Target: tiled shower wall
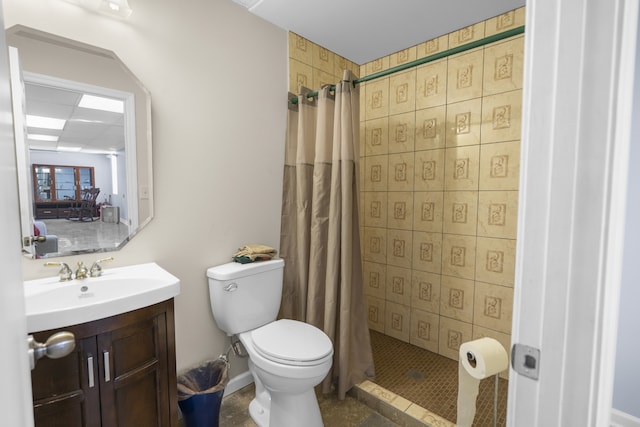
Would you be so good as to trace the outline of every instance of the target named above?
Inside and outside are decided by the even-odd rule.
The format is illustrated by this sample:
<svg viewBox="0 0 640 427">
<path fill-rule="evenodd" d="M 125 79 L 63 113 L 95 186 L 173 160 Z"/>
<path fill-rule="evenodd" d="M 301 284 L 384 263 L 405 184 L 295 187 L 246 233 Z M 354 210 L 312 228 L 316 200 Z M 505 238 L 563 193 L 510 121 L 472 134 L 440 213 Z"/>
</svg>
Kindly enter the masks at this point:
<svg viewBox="0 0 640 427">
<path fill-rule="evenodd" d="M 509 350 L 510 346 L 518 201 L 520 125 L 524 44 L 522 35 L 371 81 L 360 85 L 361 113 L 361 217 L 365 288 L 370 328 L 456 360 L 460 343 L 485 336 L 495 337 Z M 300 84 L 315 90 L 324 84 L 338 82 L 345 67 L 364 76 L 524 25 L 525 10 L 521 8 L 359 66 L 293 33 L 289 34 L 290 91 L 295 93 Z"/>
<path fill-rule="evenodd" d="M 361 163 L 364 275 L 370 328 L 456 360 L 460 343 L 485 336 L 495 337 L 509 350 L 511 329 L 518 201 L 521 108 L 524 37 L 520 35 L 366 83 L 361 86 Z M 363 75 L 367 75 L 504 31 L 524 25 L 524 9 L 518 9 L 366 64 Z"/>
<path fill-rule="evenodd" d="M 326 84 L 330 84 L 334 85 L 341 80 L 345 69 L 351 70 L 354 74 L 358 75 L 360 66 L 294 33 L 289 32 L 289 91 L 294 94 L 297 94 L 300 86 L 315 90 Z"/>
</svg>

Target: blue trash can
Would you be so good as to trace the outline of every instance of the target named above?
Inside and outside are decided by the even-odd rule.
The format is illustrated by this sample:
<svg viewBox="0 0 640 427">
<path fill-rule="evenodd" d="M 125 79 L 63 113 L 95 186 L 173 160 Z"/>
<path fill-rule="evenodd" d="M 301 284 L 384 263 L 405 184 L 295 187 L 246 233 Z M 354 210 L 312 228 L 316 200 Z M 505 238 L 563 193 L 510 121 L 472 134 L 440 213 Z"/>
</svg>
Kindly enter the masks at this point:
<svg viewBox="0 0 640 427">
<path fill-rule="evenodd" d="M 178 376 L 178 403 L 184 419 L 186 427 L 218 427 L 220 408 L 225 386 L 228 380 L 228 362 L 223 358 L 207 361 L 196 367 Z"/>
</svg>

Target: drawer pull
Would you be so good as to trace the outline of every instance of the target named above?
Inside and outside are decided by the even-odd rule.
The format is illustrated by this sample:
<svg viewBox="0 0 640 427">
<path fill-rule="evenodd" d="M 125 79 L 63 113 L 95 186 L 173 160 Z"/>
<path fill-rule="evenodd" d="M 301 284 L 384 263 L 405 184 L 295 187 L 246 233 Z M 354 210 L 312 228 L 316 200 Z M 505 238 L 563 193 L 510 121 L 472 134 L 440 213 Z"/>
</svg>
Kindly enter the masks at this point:
<svg viewBox="0 0 640 427">
<path fill-rule="evenodd" d="M 109 352 L 105 352 L 103 353 L 104 359 L 104 376 L 105 382 L 109 382 L 110 380 L 110 369 L 109 356 Z"/>
<path fill-rule="evenodd" d="M 95 384 L 94 381 L 94 373 L 93 360 L 93 356 L 89 356 L 87 359 L 88 377 L 88 382 L 89 388 L 93 388 Z"/>
</svg>

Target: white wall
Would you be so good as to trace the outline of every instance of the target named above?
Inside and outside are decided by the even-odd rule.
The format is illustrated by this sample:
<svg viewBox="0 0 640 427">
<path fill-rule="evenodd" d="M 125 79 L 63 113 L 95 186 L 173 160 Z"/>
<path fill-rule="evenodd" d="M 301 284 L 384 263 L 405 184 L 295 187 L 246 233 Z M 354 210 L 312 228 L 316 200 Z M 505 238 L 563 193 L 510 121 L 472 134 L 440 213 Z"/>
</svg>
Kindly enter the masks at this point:
<svg viewBox="0 0 640 427">
<path fill-rule="evenodd" d="M 181 279 L 182 291 L 176 299 L 177 361 L 179 370 L 226 351 L 228 340 L 216 327 L 210 311 L 206 274 L 206 267 L 229 261 L 233 252 L 244 243 L 258 242 L 278 247 L 279 239 L 287 89 L 287 33 L 255 16 L 228 0 L 129 0 L 134 14 L 124 22 L 87 12 L 70 3 L 57 0 L 4 0 L 5 27 L 22 24 L 114 51 L 150 91 L 152 100 L 155 218 L 122 250 L 113 254 L 117 260 L 112 266 L 154 261 Z M 24 279 L 53 275 L 40 261 L 24 260 Z M 232 375 L 247 369 L 245 360 L 232 359 Z M 95 256 L 80 256 L 64 260 L 92 262 Z"/>
<path fill-rule="evenodd" d="M 640 337 L 638 330 L 640 323 L 640 264 L 637 259 L 640 252 L 640 199 L 640 170 L 638 166 L 640 162 L 640 120 L 634 119 L 632 125 L 628 175 L 627 204 L 625 226 L 625 240 L 620 300 L 618 337 L 613 402 L 614 408 L 640 419 L 640 364 L 638 360 L 640 353 Z M 634 95 L 633 118 L 640 118 L 640 32 L 639 30 L 636 48 L 636 80 L 633 90 Z"/>
</svg>

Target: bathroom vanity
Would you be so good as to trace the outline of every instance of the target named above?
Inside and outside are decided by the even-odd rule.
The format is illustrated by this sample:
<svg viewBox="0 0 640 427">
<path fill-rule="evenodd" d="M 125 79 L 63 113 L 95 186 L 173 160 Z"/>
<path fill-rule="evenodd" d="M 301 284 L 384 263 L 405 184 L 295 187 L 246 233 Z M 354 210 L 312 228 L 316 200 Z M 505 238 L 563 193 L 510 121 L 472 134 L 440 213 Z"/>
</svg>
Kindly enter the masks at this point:
<svg viewBox="0 0 640 427">
<path fill-rule="evenodd" d="M 40 359 L 32 373 L 32 381 L 35 423 L 36 427 L 57 426 L 73 427 L 80 426 L 119 426 L 154 427 L 177 426 L 177 408 L 174 315 L 173 298 L 165 301 L 132 311 L 89 322 L 52 330 L 38 332 L 33 335 L 37 341 L 44 341 L 56 331 L 70 331 L 76 336 L 76 347 L 73 353 L 60 359 Z"/>
<path fill-rule="evenodd" d="M 31 373 L 35 423 L 37 427 L 71 427 L 88 426 L 119 427 L 124 426 L 147 427 L 177 427 L 177 386 L 175 352 L 174 298 L 180 293 L 180 280 L 153 262 L 109 269 L 93 277 L 62 281 L 58 276 L 24 282 L 27 329 L 37 342 L 43 343 L 56 333 L 66 331 L 75 335 L 75 348 L 70 354 L 38 359 Z M 59 275 L 64 279 L 66 268 L 66 264 Z"/>
</svg>

